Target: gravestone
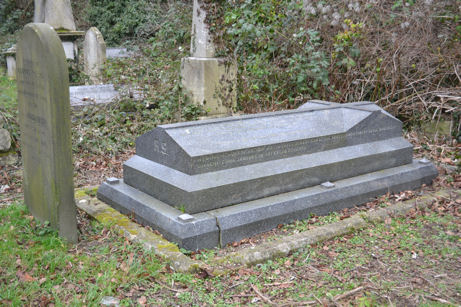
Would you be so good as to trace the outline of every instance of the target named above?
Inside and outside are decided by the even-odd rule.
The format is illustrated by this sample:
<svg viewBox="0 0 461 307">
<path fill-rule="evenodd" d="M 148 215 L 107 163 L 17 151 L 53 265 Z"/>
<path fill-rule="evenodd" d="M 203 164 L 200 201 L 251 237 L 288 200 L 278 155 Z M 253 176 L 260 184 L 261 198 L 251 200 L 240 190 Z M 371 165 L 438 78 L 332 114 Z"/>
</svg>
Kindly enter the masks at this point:
<svg viewBox="0 0 461 307">
<path fill-rule="evenodd" d="M 312 101 L 295 110 L 159 126 L 136 140 L 136 155 L 125 163 L 123 180 L 113 178 L 102 184 L 98 192 L 98 197 L 120 211 L 134 215 L 142 222 L 158 230 L 168 239 L 176 242 L 182 247 L 193 250 L 227 244 L 273 228 L 296 219 L 308 218 L 312 214 L 324 214 L 363 203 L 378 195 L 415 188 L 428 183 L 438 174 L 432 163 L 413 161 L 411 144 L 402 137 L 402 123 L 373 103 L 365 102 L 346 104 Z"/>
<path fill-rule="evenodd" d="M 92 26 L 87 32 L 85 36 L 84 45 L 84 69 L 87 76 L 88 74 L 91 84 L 102 84 L 102 70 L 104 65 L 106 61 L 106 45 L 102 35 L 98 29 Z"/>
<path fill-rule="evenodd" d="M 235 63 L 224 58 L 219 58 L 215 57 L 215 47 L 210 34 L 209 26 L 206 22 L 206 17 L 207 13 L 202 0 L 194 0 L 191 51 L 191 57 L 183 58 L 181 66 L 181 78 L 184 89 L 191 99 L 192 103 L 200 106 L 211 116 L 231 115 L 236 106 L 237 96 L 236 87 L 237 67 Z"/>
<path fill-rule="evenodd" d="M 41 221 L 49 221 L 51 226 L 57 229 L 62 236 L 71 242 L 76 242 L 78 238 L 76 223 L 76 208 L 74 200 L 73 177 L 73 169 L 71 151 L 70 111 L 69 98 L 69 89 L 67 64 L 63 48 L 59 37 L 50 25 L 42 23 L 26 25 L 21 34 L 17 47 L 17 78 L 19 119 L 21 135 L 21 143 L 24 172 L 24 200 L 33 215 Z"/>
</svg>

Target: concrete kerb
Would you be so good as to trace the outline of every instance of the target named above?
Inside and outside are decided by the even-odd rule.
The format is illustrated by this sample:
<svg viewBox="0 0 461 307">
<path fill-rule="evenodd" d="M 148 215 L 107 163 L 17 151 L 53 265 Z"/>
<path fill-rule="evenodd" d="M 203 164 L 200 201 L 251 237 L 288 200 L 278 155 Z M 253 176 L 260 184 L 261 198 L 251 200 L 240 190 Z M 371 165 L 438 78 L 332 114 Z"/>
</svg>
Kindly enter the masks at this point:
<svg viewBox="0 0 461 307">
<path fill-rule="evenodd" d="M 160 256 L 169 261 L 173 269 L 179 272 L 195 272 L 201 269 L 209 269 L 214 266 L 227 265 L 248 266 L 264 262 L 271 259 L 286 256 L 295 251 L 300 250 L 308 246 L 359 230 L 364 228 L 369 224 L 382 222 L 389 217 L 396 217 L 405 215 L 415 208 L 425 208 L 439 198 L 448 198 L 453 191 L 461 197 L 461 190 L 441 190 L 441 191 L 425 195 L 384 208 L 364 213 L 359 213 L 349 218 L 310 230 L 261 244 L 257 246 L 245 248 L 229 254 L 225 257 L 212 259 L 210 265 L 192 259 L 180 252 L 176 245 L 171 243 L 162 237 L 135 223 L 125 216 L 102 202 L 79 191 L 76 195 L 77 207 L 84 211 L 97 220 L 114 226 L 117 231 L 131 241 L 140 243 L 149 250 L 153 250 Z M 219 270 L 214 272 L 219 274 Z"/>
<path fill-rule="evenodd" d="M 415 208 L 423 208 L 428 206 L 439 197 L 445 198 L 449 196 L 450 190 L 442 190 L 435 193 L 431 193 L 418 198 L 402 202 L 388 207 L 365 213 L 360 213 L 347 219 L 290 236 L 281 238 L 271 242 L 264 243 L 258 246 L 246 248 L 230 254 L 225 257 L 214 260 L 218 263 L 223 264 L 252 265 L 265 262 L 276 257 L 282 257 L 313 244 L 328 240 L 338 236 L 343 235 L 362 228 L 369 224 L 382 222 L 389 217 L 396 217 L 405 215 Z M 461 196 L 461 191 L 458 190 L 454 192 Z"/>
<path fill-rule="evenodd" d="M 152 250 L 158 255 L 168 261 L 173 269 L 178 272 L 195 272 L 206 266 L 205 265 L 191 259 L 179 251 L 178 247 L 174 244 L 136 223 L 132 221 L 126 216 L 100 201 L 94 197 L 90 197 L 83 192 L 77 190 L 76 197 L 76 203 L 78 208 L 84 211 L 101 223 L 110 225 L 119 233 L 131 241 L 142 244 L 148 250 Z"/>
</svg>

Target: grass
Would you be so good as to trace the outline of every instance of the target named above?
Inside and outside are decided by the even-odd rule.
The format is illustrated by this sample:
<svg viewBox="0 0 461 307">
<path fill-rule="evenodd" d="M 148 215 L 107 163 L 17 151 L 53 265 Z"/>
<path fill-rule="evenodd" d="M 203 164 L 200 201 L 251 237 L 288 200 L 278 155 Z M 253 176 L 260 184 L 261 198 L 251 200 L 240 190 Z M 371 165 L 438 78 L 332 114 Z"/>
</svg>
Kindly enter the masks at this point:
<svg viewBox="0 0 461 307">
<path fill-rule="evenodd" d="M 17 115 L 18 114 L 17 107 L 17 99 L 16 82 L 6 76 L 4 68 L 0 68 L 0 128 L 4 128 L 12 132 L 12 134 L 17 140 L 18 132 L 18 125 L 16 121 Z"/>
<path fill-rule="evenodd" d="M 428 209 L 413 213 L 403 218 L 395 218 L 360 231 L 306 248 L 287 257 L 279 258 L 251 267 L 238 267 L 221 276 L 213 276 L 206 272 L 191 274 L 173 272 L 166 263 L 137 244 L 131 243 L 113 234 L 110 229 L 90 220 L 83 213 L 79 214 L 79 225 L 81 240 L 77 245 L 71 246 L 64 242 L 46 225 L 40 224 L 30 216 L 25 206 L 19 203 L 0 209 L 0 304 L 18 306 L 23 305 L 52 303 L 58 306 L 97 306 L 104 296 L 113 296 L 120 300 L 122 306 L 147 305 L 169 306 L 173 305 L 218 306 L 260 305 L 270 303 L 284 305 L 305 303 L 311 305 L 338 303 L 345 305 L 370 306 L 395 304 L 399 305 L 442 306 L 442 302 L 461 303 L 461 281 L 458 273 L 461 269 L 461 228 L 459 208 L 453 200 L 440 200 Z M 204 259 L 215 257 L 216 250 L 198 256 Z"/>
</svg>

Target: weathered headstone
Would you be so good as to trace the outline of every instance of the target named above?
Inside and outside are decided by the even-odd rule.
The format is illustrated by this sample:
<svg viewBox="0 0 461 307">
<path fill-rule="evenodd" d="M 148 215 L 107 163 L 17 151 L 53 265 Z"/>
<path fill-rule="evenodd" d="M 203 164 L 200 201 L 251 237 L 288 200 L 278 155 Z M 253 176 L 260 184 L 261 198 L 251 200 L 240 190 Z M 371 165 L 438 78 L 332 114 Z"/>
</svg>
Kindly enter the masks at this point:
<svg viewBox="0 0 461 307">
<path fill-rule="evenodd" d="M 19 117 L 21 136 L 21 144 L 24 173 L 24 199 L 32 214 L 40 220 L 50 222 L 51 226 L 57 229 L 61 235 L 71 242 L 76 242 L 78 237 L 76 225 L 76 208 L 74 200 L 73 177 L 73 170 L 71 150 L 70 114 L 68 72 L 64 51 L 59 37 L 50 25 L 41 23 L 26 25 L 21 34 L 17 47 L 17 78 Z"/>
<path fill-rule="evenodd" d="M 158 230 L 167 238 L 188 249 L 208 248 L 226 244 L 273 228 L 296 219 L 308 218 L 311 213 L 324 214 L 363 203 L 377 195 L 415 188 L 424 183 L 429 184 L 438 172 L 431 163 L 421 163 L 412 160 L 412 145 L 402 138 L 402 123 L 372 103 L 365 102 L 340 105 L 328 102 L 312 101 L 295 110 L 160 126 L 138 138 L 136 142 L 136 155 L 125 163 L 123 180 L 112 179 L 102 185 L 98 192 L 99 198 L 125 213 L 134 213 L 140 220 Z"/>
<path fill-rule="evenodd" d="M 235 63 L 224 58 L 215 58 L 215 48 L 210 33 L 209 26 L 206 22 L 206 17 L 207 13 L 202 0 L 194 0 L 191 51 L 191 57 L 182 59 L 181 70 L 182 83 L 187 93 L 194 104 L 202 106 L 208 115 L 227 115 L 232 113 L 236 106 L 237 97 L 236 86 L 237 68 Z"/>
<path fill-rule="evenodd" d="M 98 29 L 92 26 L 87 32 L 85 36 L 84 45 L 84 68 L 85 72 L 89 77 L 91 84 L 101 84 L 103 80 L 102 79 L 102 70 L 104 65 L 106 61 L 106 45 L 102 35 Z"/>
</svg>

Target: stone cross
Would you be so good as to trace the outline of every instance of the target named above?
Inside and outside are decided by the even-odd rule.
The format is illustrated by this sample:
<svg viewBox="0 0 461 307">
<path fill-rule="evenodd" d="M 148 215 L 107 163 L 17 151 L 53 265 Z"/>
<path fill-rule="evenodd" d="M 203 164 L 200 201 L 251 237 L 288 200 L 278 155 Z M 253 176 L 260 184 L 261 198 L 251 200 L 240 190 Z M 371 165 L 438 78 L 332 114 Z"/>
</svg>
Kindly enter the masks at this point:
<svg viewBox="0 0 461 307">
<path fill-rule="evenodd" d="M 102 35 L 96 27 L 91 27 L 87 32 L 85 36 L 84 45 L 84 67 L 85 73 L 89 76 L 91 84 L 102 84 L 102 68 L 105 63 L 106 59 L 106 45 Z"/>
<path fill-rule="evenodd" d="M 225 58 L 216 58 L 216 48 L 212 40 L 209 26 L 206 21 L 207 11 L 202 0 L 194 0 L 191 48 L 191 56 L 182 59 L 181 70 L 181 79 L 184 90 L 189 97 L 192 103 L 200 106 L 206 111 L 208 116 L 224 116 L 232 114 L 236 107 L 237 96 L 236 85 L 237 68 L 236 63 Z"/>
<path fill-rule="evenodd" d="M 46 23 L 52 26 L 56 30 L 62 30 L 75 31 L 76 28 L 72 12 L 71 4 L 70 0 L 34 0 L 35 9 L 34 14 L 34 23 Z"/>
<path fill-rule="evenodd" d="M 38 220 L 49 221 L 51 226 L 57 229 L 60 235 L 71 242 L 76 242 L 78 238 L 76 223 L 76 208 L 74 198 L 72 152 L 70 120 L 69 87 L 67 63 L 64 51 L 58 35 L 50 25 L 42 23 L 33 23 L 26 26 L 21 33 L 17 48 L 17 81 L 19 116 L 21 136 L 21 148 L 24 171 L 24 179 L 23 186 L 25 202 L 31 212 Z"/>
<path fill-rule="evenodd" d="M 206 22 L 207 13 L 203 6 L 202 1 L 194 0 L 193 11 L 192 37 L 191 44 L 191 53 L 192 57 L 207 58 L 211 58 L 215 57 L 215 47 L 211 38 L 210 33 L 209 26 Z"/>
</svg>

